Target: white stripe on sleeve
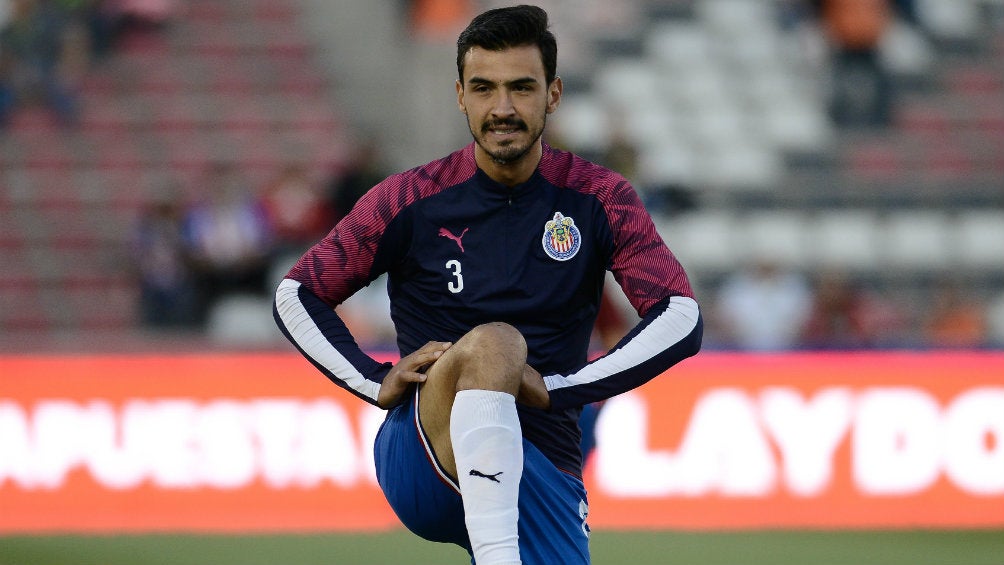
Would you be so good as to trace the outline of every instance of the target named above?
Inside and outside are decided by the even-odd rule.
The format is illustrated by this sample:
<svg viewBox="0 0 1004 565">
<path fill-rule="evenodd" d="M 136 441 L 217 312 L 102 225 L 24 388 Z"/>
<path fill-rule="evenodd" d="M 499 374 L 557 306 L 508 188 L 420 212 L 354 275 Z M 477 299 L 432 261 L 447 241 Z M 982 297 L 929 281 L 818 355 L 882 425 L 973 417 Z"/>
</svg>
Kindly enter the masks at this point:
<svg viewBox="0 0 1004 565">
<path fill-rule="evenodd" d="M 645 362 L 673 346 L 691 333 L 699 320 L 699 310 L 697 302 L 691 298 L 678 296 L 671 298 L 668 308 L 650 324 L 621 348 L 567 376 L 555 375 L 544 377 L 546 389 L 551 390 L 594 382 L 614 374 L 620 373 Z"/>
<path fill-rule="evenodd" d="M 381 384 L 367 379 L 328 341 L 299 300 L 299 282 L 291 279 L 283 279 L 276 291 L 276 310 L 287 331 L 308 357 L 325 368 L 352 389 L 360 394 L 376 401 Z"/>
</svg>

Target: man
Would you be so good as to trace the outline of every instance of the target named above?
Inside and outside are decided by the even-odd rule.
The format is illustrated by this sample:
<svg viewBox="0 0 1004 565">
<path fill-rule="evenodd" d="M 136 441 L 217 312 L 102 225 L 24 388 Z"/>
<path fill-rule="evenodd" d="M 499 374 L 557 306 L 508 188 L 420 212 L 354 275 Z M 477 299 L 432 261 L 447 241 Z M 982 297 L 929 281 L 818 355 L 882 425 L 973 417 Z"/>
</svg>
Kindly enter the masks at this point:
<svg viewBox="0 0 1004 565">
<path fill-rule="evenodd" d="M 488 11 L 476 17 L 458 39 L 457 104 L 466 117 L 475 142 L 442 159 L 386 179 L 369 191 L 331 233 L 304 255 L 276 290 L 275 315 L 278 325 L 305 356 L 330 379 L 365 401 L 389 410 L 374 446 L 378 480 L 391 506 L 408 529 L 429 540 L 454 543 L 468 549 L 477 565 L 589 563 L 586 493 L 582 483 L 577 419 L 582 406 L 636 388 L 700 349 L 702 321 L 685 272 L 657 234 L 634 190 L 622 176 L 541 143 L 546 117 L 559 106 L 563 83 L 555 74 L 556 44 L 543 9 L 521 6 Z M 332 308 L 385 271 L 401 359 L 396 365 L 380 364 L 361 351 Z M 587 351 L 607 269 L 611 270 L 643 320 L 605 356 L 587 364 Z"/>
</svg>

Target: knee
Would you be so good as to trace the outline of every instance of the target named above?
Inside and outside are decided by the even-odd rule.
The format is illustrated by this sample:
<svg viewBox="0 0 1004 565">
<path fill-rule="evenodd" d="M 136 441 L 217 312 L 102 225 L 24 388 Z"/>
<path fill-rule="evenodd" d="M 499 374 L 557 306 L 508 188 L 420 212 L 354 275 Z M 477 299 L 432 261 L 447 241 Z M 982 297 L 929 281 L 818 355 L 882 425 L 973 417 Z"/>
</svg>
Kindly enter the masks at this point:
<svg viewBox="0 0 1004 565">
<path fill-rule="evenodd" d="M 527 349 L 525 340 L 520 332 L 509 324 L 494 322 L 475 327 L 453 345 L 448 352 L 452 362 L 457 363 L 459 371 L 457 389 L 479 388 L 510 391 L 518 388 L 526 361 Z"/>
<path fill-rule="evenodd" d="M 513 326 L 503 322 L 492 322 L 477 326 L 468 332 L 454 347 L 460 346 L 460 350 L 479 357 L 492 356 L 511 356 L 518 359 L 520 365 L 525 362 L 527 348 L 525 340 L 521 333 Z"/>
</svg>

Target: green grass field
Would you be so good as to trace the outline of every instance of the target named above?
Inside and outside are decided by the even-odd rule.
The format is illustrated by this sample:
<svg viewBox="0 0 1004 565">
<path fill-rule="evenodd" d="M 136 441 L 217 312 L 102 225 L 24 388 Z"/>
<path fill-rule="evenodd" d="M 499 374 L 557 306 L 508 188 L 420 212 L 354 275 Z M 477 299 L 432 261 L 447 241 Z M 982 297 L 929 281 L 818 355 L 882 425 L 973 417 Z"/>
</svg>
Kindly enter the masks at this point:
<svg viewBox="0 0 1004 565">
<path fill-rule="evenodd" d="M 818 532 L 814 531 L 720 532 L 594 532 L 591 543 L 594 565 L 981 565 L 1004 565 L 1004 531 L 921 531 Z M 0 537 L 0 565 L 402 565 L 467 565 L 466 553 L 456 547 L 425 542 L 402 530 L 387 533 L 358 535 L 285 535 L 235 536 L 155 535 L 94 537 L 66 536 L 22 536 Z"/>
</svg>

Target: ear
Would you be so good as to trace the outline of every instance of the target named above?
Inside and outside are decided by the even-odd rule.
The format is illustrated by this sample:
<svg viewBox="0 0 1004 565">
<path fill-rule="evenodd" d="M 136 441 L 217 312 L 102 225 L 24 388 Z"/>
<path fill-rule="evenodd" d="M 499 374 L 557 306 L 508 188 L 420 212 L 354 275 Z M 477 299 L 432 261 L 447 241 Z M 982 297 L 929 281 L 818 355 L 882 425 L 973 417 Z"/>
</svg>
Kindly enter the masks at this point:
<svg viewBox="0 0 1004 565">
<path fill-rule="evenodd" d="M 554 112 L 560 104 L 560 101 L 563 89 L 563 84 L 560 77 L 556 77 L 548 87 L 548 97 L 546 111 L 549 114 Z"/>
<path fill-rule="evenodd" d="M 464 90 L 463 85 L 459 79 L 456 81 L 455 86 L 457 93 L 457 102 L 459 110 L 466 115 L 467 111 L 464 102 Z"/>
</svg>

